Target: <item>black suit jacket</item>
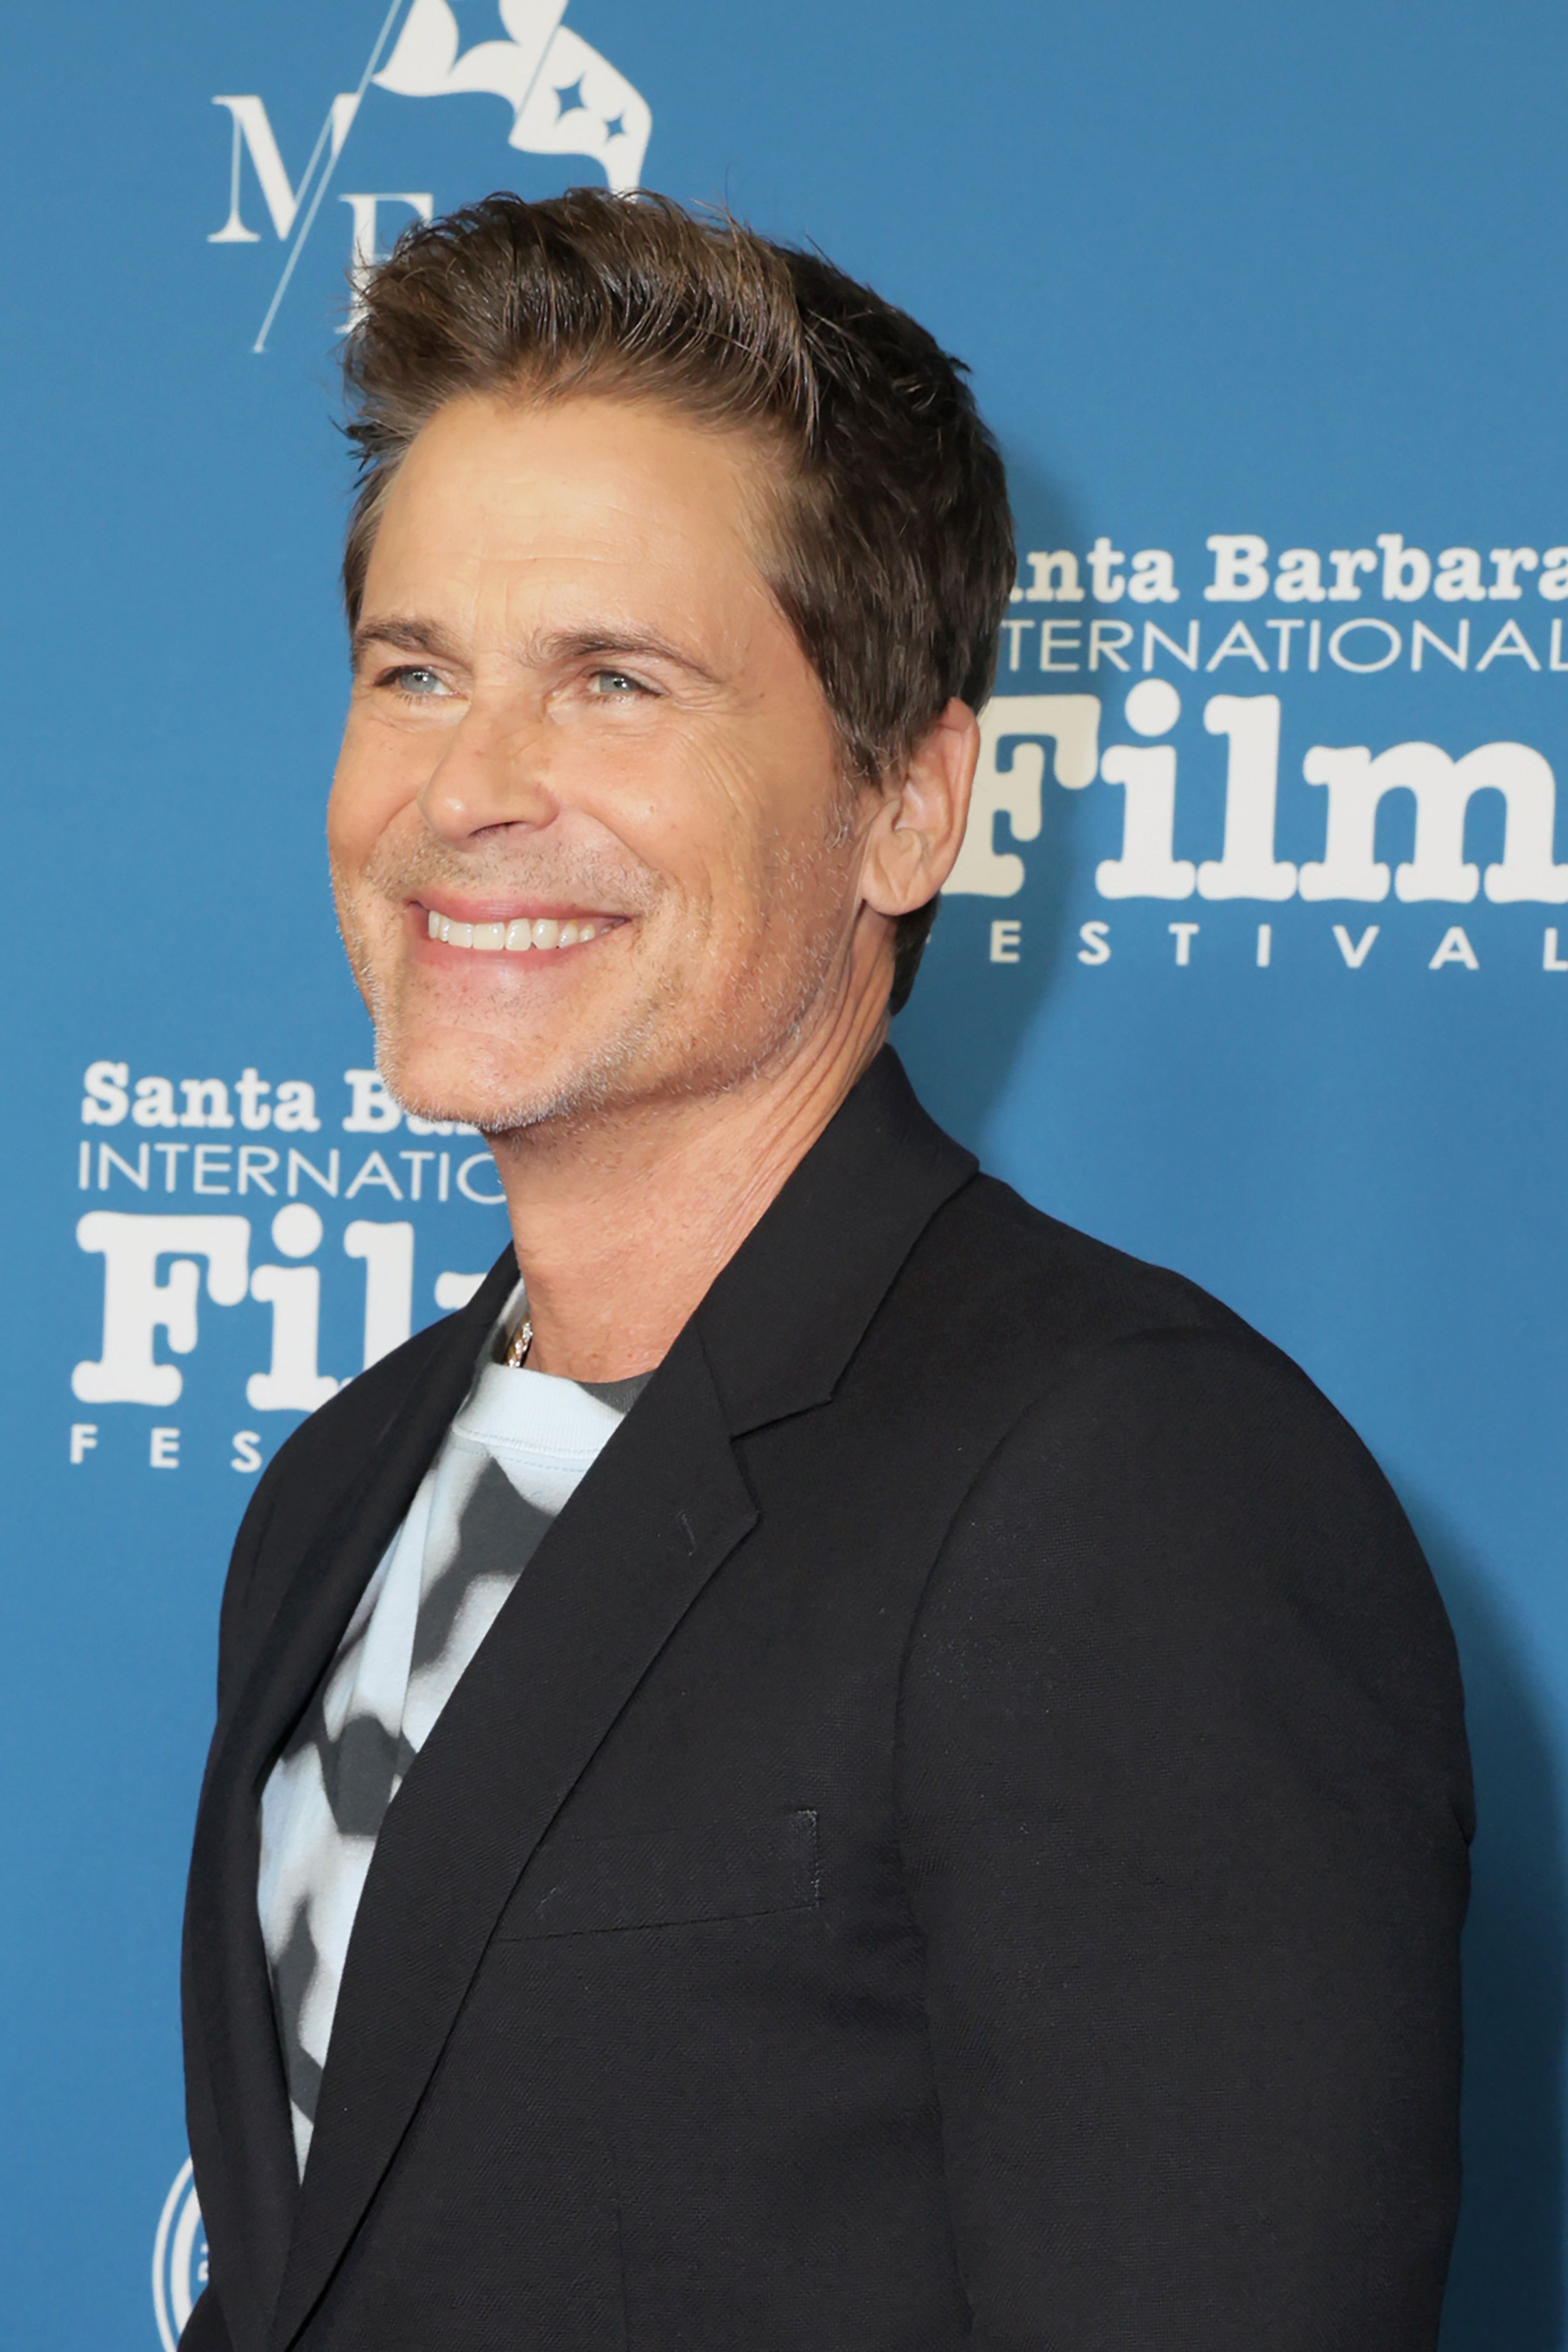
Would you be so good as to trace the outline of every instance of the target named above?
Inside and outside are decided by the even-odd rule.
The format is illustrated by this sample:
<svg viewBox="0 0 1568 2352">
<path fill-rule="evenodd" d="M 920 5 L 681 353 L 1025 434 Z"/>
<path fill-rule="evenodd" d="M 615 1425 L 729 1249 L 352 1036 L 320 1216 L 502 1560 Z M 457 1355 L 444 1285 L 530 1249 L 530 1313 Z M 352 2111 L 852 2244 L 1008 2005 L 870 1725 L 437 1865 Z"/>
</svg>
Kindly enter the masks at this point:
<svg viewBox="0 0 1568 2352">
<path fill-rule="evenodd" d="M 1038 1215 L 931 1124 L 884 1053 L 725 1270 L 522 1575 L 388 1812 L 353 1936 L 303 2189 L 297 2184 L 257 1909 L 258 1795 L 462 1396 L 515 1268 L 509 1252 L 468 1309 L 419 1334 L 303 1424 L 264 1475 L 240 1533 L 223 1606 L 217 1726 L 195 1832 L 185 1940 L 188 2116 L 212 2274 L 184 2341 L 209 2352 L 1400 2352 L 1432 2343 L 1457 2197 L 1458 1959 L 1470 1809 L 1458 1680 L 1444 1612 L 1395 1498 L 1351 1431 L 1291 1364 L 1204 1294 Z"/>
</svg>

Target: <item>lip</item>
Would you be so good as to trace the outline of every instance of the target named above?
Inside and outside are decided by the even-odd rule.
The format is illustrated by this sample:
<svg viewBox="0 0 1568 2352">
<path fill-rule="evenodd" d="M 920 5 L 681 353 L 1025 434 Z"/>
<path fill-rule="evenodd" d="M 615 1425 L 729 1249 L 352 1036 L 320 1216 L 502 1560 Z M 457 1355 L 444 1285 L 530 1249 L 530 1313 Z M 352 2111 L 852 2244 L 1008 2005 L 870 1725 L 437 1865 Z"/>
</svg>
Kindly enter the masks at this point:
<svg viewBox="0 0 1568 2352">
<path fill-rule="evenodd" d="M 507 923 L 522 919 L 544 919 L 586 921 L 610 929 L 629 919 L 618 911 L 598 908 L 577 902 L 491 898 L 470 898 L 443 892 L 432 892 L 405 902 L 405 915 L 424 930 L 431 911 L 454 921 L 470 924 Z"/>
</svg>

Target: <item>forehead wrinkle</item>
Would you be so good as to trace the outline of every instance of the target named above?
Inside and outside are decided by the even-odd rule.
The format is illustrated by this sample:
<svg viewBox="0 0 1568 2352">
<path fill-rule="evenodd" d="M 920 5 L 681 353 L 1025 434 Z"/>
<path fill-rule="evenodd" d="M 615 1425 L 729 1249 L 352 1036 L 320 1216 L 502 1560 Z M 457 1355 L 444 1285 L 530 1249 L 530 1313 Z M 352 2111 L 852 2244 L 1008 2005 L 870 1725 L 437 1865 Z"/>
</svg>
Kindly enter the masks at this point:
<svg viewBox="0 0 1568 2352">
<path fill-rule="evenodd" d="M 485 603 L 505 581 L 502 605 L 513 605 L 492 642 L 492 651 L 529 667 L 546 669 L 553 663 L 598 655 L 644 656 L 668 662 L 706 687 L 731 683 L 750 667 L 745 648 L 736 641 L 735 610 L 713 614 L 721 627 L 712 643 L 700 632 L 700 646 L 675 642 L 668 630 L 668 604 L 657 600 L 647 621 L 639 614 L 635 593 L 628 613 L 615 590 L 596 612 L 605 562 L 626 558 L 627 533 L 634 539 L 659 520 L 636 493 L 637 485 L 620 480 L 613 467 L 604 487 L 611 490 L 617 531 L 606 546 L 552 547 L 548 530 L 542 544 L 489 544 L 489 514 L 474 517 L 476 538 L 463 551 L 492 576 L 486 587 L 470 579 L 467 590 Z M 707 499 L 697 500 L 704 522 L 718 525 L 744 577 L 743 604 L 754 594 L 760 605 L 795 638 L 795 631 L 780 604 L 772 572 L 780 502 L 785 485 L 779 480 L 776 457 L 764 438 L 750 431 L 701 436 L 704 478 L 711 482 L 715 436 L 726 445 L 728 495 L 721 497 L 710 513 Z M 380 638 L 413 651 L 461 661 L 471 656 L 468 625 L 461 629 L 462 646 L 453 642 L 431 621 L 418 639 L 400 628 L 389 637 L 373 620 L 363 625 L 363 639 Z M 447 412 L 468 411 L 474 418 L 504 418 L 511 404 L 477 398 L 455 400 L 430 420 L 426 429 L 440 436 L 442 424 L 458 421 Z M 584 617 L 580 626 L 550 626 L 552 616 L 539 604 L 552 601 L 563 589 Z M 682 440 L 690 438 L 699 421 L 676 411 L 663 416 Z M 425 473 L 436 462 L 437 484 L 443 466 L 464 452 L 436 451 L 425 444 Z M 691 547 L 685 568 L 697 577 L 707 568 L 702 547 Z M 417 439 L 396 475 L 405 487 L 407 464 L 419 470 L 420 448 Z M 647 551 L 655 556 L 670 554 L 667 531 L 658 534 Z M 507 618 L 522 622 L 516 643 L 507 646 Z M 433 484 L 422 479 L 416 505 L 421 509 Z M 632 403 L 658 415 L 663 403 Z M 444 511 L 445 534 L 448 538 L 453 517 Z M 568 403 L 592 410 L 598 402 Z M 542 576 L 543 595 L 531 574 Z M 649 625 L 654 614 L 667 626 Z"/>
</svg>

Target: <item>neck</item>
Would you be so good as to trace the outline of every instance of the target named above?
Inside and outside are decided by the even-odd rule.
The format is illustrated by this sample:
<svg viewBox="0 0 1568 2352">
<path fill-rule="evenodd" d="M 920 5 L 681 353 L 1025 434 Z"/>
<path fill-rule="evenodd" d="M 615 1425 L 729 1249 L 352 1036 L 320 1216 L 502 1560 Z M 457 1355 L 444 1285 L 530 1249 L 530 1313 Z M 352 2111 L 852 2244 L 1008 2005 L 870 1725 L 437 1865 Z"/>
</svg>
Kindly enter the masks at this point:
<svg viewBox="0 0 1568 2352">
<path fill-rule="evenodd" d="M 566 1128 L 542 1127 L 492 1138 L 534 1335 L 529 1367 L 595 1383 L 628 1378 L 657 1366 L 711 1284 L 836 1113 L 886 1038 L 886 1008 L 862 1006 L 841 1012 L 780 1065 L 720 1092 L 641 1102 Z"/>
</svg>

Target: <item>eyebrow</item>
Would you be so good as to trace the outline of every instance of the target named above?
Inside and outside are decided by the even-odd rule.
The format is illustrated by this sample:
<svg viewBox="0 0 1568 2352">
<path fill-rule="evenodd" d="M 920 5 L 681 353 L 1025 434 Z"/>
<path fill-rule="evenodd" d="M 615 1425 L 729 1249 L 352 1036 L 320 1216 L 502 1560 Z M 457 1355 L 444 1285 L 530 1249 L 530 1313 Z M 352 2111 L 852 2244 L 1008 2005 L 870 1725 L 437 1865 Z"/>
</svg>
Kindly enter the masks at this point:
<svg viewBox="0 0 1568 2352">
<path fill-rule="evenodd" d="M 617 655 L 659 659 L 683 670 L 708 684 L 719 684 L 719 676 L 688 649 L 651 631 L 638 629 L 620 630 L 605 627 L 557 634 L 542 641 L 537 650 L 547 659 L 567 660 Z"/>
<path fill-rule="evenodd" d="M 374 616 L 360 623 L 353 632 L 350 646 L 352 666 L 356 669 L 372 646 L 380 646 L 450 661 L 461 659 L 454 640 L 434 622 L 421 619 Z"/>
<path fill-rule="evenodd" d="M 710 685 L 720 684 L 719 675 L 686 648 L 651 630 L 620 629 L 606 625 L 557 633 L 537 639 L 527 648 L 527 658 L 540 664 L 615 656 L 661 660 Z M 351 642 L 351 660 L 356 670 L 373 645 L 460 664 L 464 657 L 453 638 L 436 622 L 419 617 L 371 616 L 354 629 Z"/>
</svg>

